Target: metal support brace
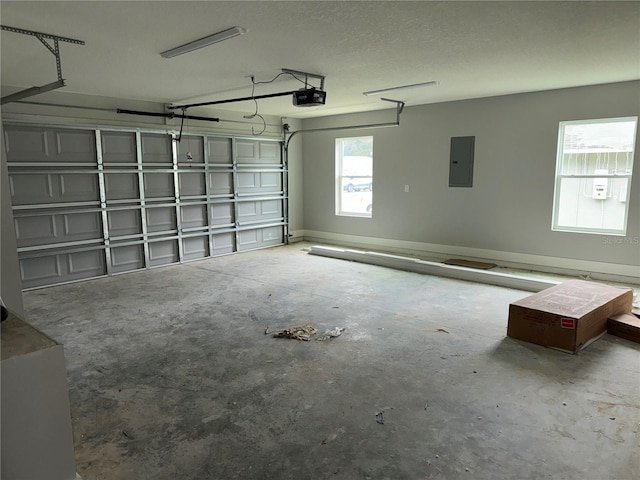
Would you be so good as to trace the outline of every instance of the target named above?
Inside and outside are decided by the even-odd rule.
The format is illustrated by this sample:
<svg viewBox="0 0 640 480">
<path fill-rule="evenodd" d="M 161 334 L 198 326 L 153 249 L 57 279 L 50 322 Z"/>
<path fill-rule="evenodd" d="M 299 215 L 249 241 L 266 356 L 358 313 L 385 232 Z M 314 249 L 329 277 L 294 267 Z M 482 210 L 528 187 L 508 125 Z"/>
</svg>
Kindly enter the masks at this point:
<svg viewBox="0 0 640 480">
<path fill-rule="evenodd" d="M 35 35 L 42 44 L 55 56 L 56 60 L 56 64 L 57 70 L 58 80 L 62 80 L 62 73 L 60 57 L 59 43 L 57 38 L 53 38 L 54 45 L 53 47 L 48 43 L 42 35 L 37 34 Z"/>
<path fill-rule="evenodd" d="M 60 41 L 82 45 L 86 43 L 80 40 L 49 34 L 17 28 L 4 25 L 0 25 L 1 30 L 27 35 L 34 36 L 55 56 L 58 81 L 46 85 L 41 87 L 34 87 L 3 97 L 0 102 L 2 105 L 45 92 L 65 86 L 65 82 L 62 76 L 62 72 L 59 43 Z M 47 40 L 53 40 L 53 47 Z"/>
<path fill-rule="evenodd" d="M 305 86 L 308 86 L 308 77 L 319 79 L 321 83 L 319 89 L 320 90 L 324 90 L 325 76 L 317 74 L 309 73 L 286 68 L 282 68 L 281 71 L 284 73 L 289 74 L 295 77 L 298 76 L 304 76 L 305 80 Z"/>
<path fill-rule="evenodd" d="M 290 133 L 284 144 L 285 152 L 288 151 L 289 143 L 296 134 L 303 133 L 309 133 L 344 130 L 357 129 L 380 128 L 400 126 L 400 116 L 404 108 L 405 104 L 403 101 L 385 98 L 381 98 L 381 100 L 397 104 L 396 105 L 396 118 L 395 122 L 388 122 L 372 124 L 365 124 L 341 126 L 317 128 L 313 129 L 299 130 L 291 132 Z"/>
</svg>

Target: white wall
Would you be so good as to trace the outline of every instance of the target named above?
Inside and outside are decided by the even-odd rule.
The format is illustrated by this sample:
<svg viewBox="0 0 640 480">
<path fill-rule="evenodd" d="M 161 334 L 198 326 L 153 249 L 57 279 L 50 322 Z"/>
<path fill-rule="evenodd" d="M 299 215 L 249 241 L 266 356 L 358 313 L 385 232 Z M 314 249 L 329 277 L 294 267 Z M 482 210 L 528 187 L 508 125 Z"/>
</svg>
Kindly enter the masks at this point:
<svg viewBox="0 0 640 480">
<path fill-rule="evenodd" d="M 551 230 L 558 125 L 559 121 L 640 115 L 640 81 L 443 103 L 405 108 L 398 128 L 353 130 L 308 134 L 303 137 L 304 191 L 304 229 L 307 238 L 396 251 L 431 252 L 445 256 L 454 254 L 497 260 L 504 264 L 536 265 L 552 271 L 556 268 L 640 278 L 640 135 L 636 141 L 635 172 L 631 188 L 627 237 L 557 232 Z M 373 134 L 374 157 L 373 219 L 339 217 L 334 214 L 334 138 Z M 452 136 L 475 136 L 475 163 L 473 188 L 448 188 L 449 142 Z M 393 120 L 394 112 L 387 111 L 304 120 L 304 129 L 335 125 L 364 124 Z M 404 193 L 404 185 L 409 185 L 410 193 Z"/>
<path fill-rule="evenodd" d="M 0 295 L 5 305 L 11 310 L 20 316 L 24 316 L 22 289 L 17 252 L 17 245 L 12 211 L 11 196 L 9 190 L 9 184 L 4 142 L 4 132 L 0 123 L 0 183 L 1 209 L 0 213 L 1 225 L 1 232 L 0 247 L 1 251 L 0 264 Z"/>
<path fill-rule="evenodd" d="M 18 335 L 9 332 L 11 339 L 8 343 L 12 348 L 26 352 L 1 361 L 1 394 L 2 406 L 1 415 L 2 423 L 0 451 L 2 455 L 1 475 L 4 480 L 76 480 L 72 425 L 63 347 L 55 345 L 31 351 L 36 340 L 30 328 L 16 327 L 17 323 L 10 318 L 5 323 L 12 322 L 8 329 L 18 330 Z"/>
</svg>

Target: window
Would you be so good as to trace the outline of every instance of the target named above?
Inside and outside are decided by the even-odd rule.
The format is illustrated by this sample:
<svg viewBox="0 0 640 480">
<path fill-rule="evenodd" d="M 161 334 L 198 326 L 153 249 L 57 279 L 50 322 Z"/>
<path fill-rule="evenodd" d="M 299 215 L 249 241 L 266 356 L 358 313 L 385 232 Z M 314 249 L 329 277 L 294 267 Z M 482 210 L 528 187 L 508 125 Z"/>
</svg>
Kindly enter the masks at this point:
<svg viewBox="0 0 640 480">
<path fill-rule="evenodd" d="M 336 215 L 367 217 L 372 217 L 373 163 L 373 137 L 366 137 L 346 138 L 336 139 Z"/>
<path fill-rule="evenodd" d="M 588 233 L 596 233 L 625 235 L 627 221 L 637 123 L 637 117 L 561 122 L 559 130 L 552 230 Z"/>
</svg>

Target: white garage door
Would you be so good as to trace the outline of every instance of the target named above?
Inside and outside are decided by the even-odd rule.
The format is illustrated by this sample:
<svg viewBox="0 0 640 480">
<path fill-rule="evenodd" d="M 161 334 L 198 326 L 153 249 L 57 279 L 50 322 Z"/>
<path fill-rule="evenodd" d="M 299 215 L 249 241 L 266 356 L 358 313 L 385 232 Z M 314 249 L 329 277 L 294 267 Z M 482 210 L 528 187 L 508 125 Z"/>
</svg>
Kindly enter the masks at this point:
<svg viewBox="0 0 640 480">
<path fill-rule="evenodd" d="M 7 124 L 4 128 L 5 142 L 22 283 L 25 289 L 96 277 L 282 244 L 285 240 L 287 222 L 286 170 L 282 153 L 282 143 L 277 140 L 202 135 L 198 136 L 183 136 L 179 143 L 166 133 L 116 130 L 98 130 Z"/>
</svg>

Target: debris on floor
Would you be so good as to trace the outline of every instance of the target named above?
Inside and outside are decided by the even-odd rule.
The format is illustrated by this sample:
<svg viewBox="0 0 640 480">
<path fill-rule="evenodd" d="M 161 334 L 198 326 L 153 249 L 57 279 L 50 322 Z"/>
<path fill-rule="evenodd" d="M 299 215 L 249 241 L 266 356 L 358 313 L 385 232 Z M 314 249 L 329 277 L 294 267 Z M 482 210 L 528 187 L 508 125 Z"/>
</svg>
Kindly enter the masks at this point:
<svg viewBox="0 0 640 480">
<path fill-rule="evenodd" d="M 383 425 L 384 423 L 383 412 L 381 411 L 376 414 L 376 422 L 379 424 Z"/>
<path fill-rule="evenodd" d="M 282 329 L 271 330 L 269 327 L 266 328 L 265 335 L 270 334 L 275 338 L 286 338 L 304 341 L 310 341 L 314 335 L 319 331 L 313 324 L 307 324 L 305 325 L 295 326 Z M 320 341 L 325 341 L 340 336 L 345 329 L 344 327 L 337 327 L 331 330 L 327 330 L 315 340 Z"/>
<path fill-rule="evenodd" d="M 311 324 L 305 324 L 307 325 L 296 326 L 272 331 L 267 327 L 264 334 L 271 334 L 275 338 L 286 338 L 299 340 L 304 341 L 309 341 L 313 335 L 317 334 L 317 329 Z"/>
<path fill-rule="evenodd" d="M 441 328 L 439 328 L 435 331 L 437 332 L 450 333 L 446 330 Z"/>
<path fill-rule="evenodd" d="M 331 330 L 326 330 L 321 336 L 317 338 L 318 341 L 322 341 L 326 340 L 340 336 L 345 329 L 344 327 L 336 327 L 335 329 Z"/>
</svg>

